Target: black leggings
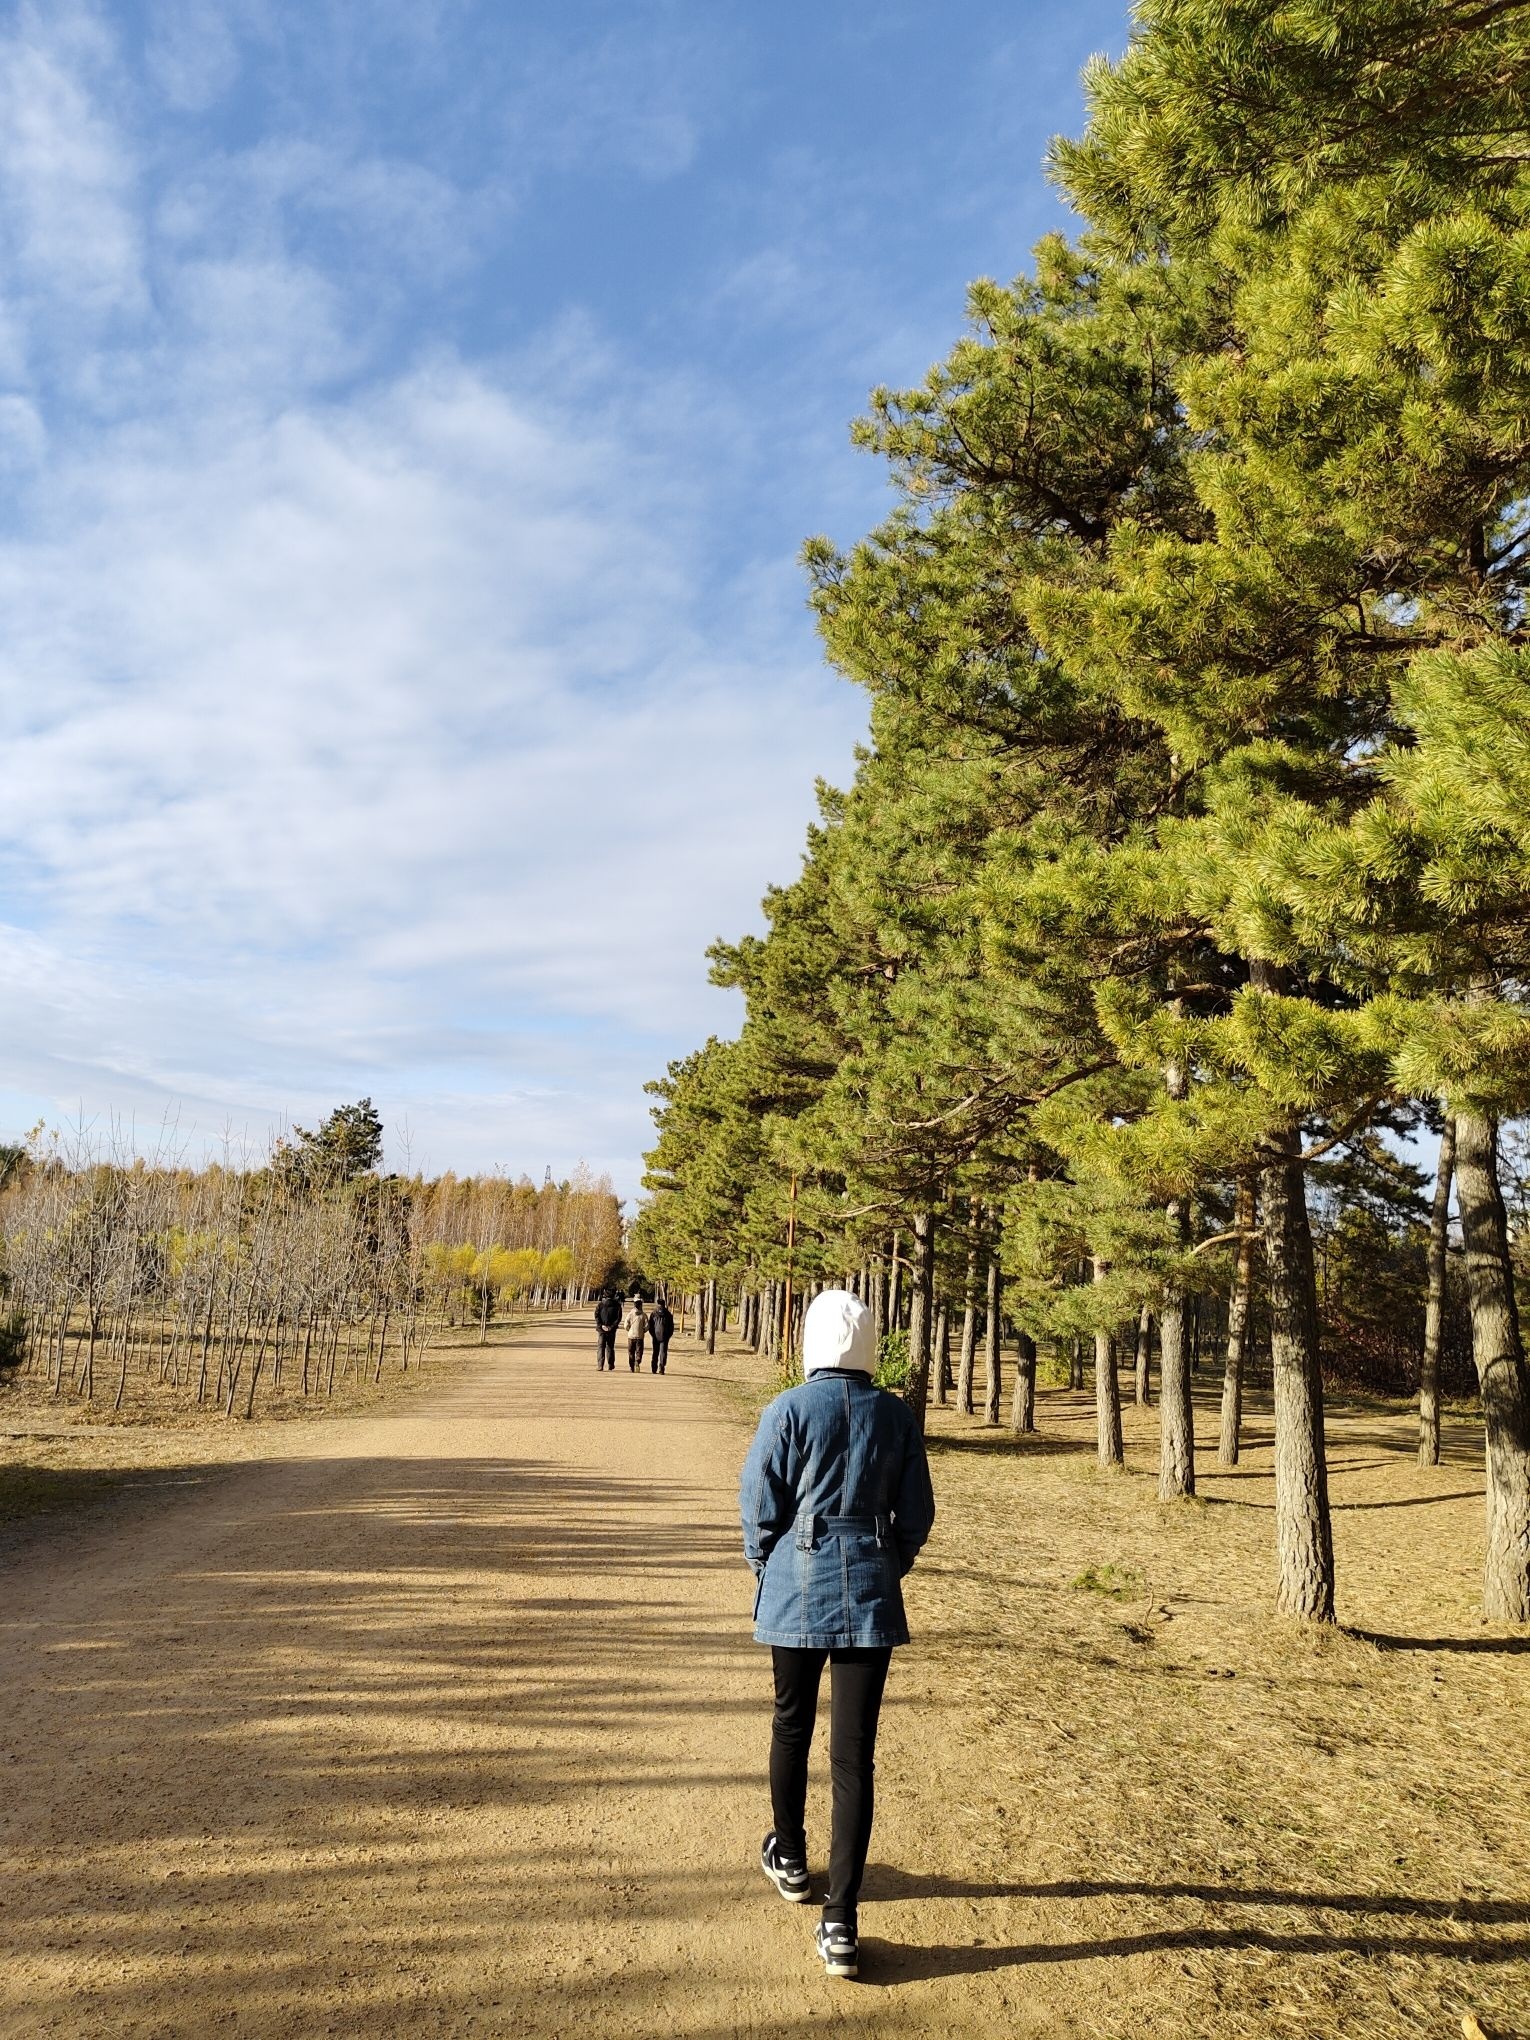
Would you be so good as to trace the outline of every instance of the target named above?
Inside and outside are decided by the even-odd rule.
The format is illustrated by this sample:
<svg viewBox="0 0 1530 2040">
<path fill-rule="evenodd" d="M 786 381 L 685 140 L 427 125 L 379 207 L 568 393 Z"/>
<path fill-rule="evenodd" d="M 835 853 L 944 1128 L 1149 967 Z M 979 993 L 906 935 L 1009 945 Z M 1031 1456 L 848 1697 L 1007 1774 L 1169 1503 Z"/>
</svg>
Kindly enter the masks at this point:
<svg viewBox="0 0 1530 2040">
<path fill-rule="evenodd" d="M 770 1760 L 770 1780 L 774 1825 L 781 1856 L 789 1862 L 806 1863 L 804 1821 L 809 1753 L 814 1731 L 819 1687 L 825 1659 L 831 1660 L 830 1764 L 832 1783 L 832 1829 L 828 1893 L 823 1909 L 824 1920 L 854 1923 L 874 1814 L 874 1750 L 881 1702 L 891 1654 L 891 1647 L 826 1649 L 772 1646 L 775 1704 Z"/>
</svg>

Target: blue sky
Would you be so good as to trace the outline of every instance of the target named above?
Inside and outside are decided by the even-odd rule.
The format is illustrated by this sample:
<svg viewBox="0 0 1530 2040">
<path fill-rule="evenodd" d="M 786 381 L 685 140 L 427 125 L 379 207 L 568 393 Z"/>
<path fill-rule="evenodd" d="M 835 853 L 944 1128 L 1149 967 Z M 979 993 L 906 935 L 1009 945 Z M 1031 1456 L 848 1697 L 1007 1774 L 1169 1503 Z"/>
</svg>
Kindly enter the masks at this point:
<svg viewBox="0 0 1530 2040">
<path fill-rule="evenodd" d="M 851 540 L 883 514 L 882 478 L 846 435 L 873 384 L 913 382 L 957 335 L 968 280 L 1015 273 L 1062 212 L 1040 169 L 1047 136 L 1079 124 L 1078 67 L 1125 38 L 1123 6 L 1038 4 L 489 4 L 489 0 L 159 0 L 105 7 L 55 3 L 0 12 L 0 1044 L 0 1134 L 82 1121 L 104 1138 L 201 1155 L 369 1092 L 385 1114 L 395 1165 L 562 1172 L 582 1158 L 632 1191 L 651 1131 L 641 1083 L 739 1014 L 705 979 L 705 943 L 755 924 L 760 893 L 795 868 L 816 776 L 846 778 L 863 705 L 820 661 L 794 556 L 809 532 Z"/>
</svg>

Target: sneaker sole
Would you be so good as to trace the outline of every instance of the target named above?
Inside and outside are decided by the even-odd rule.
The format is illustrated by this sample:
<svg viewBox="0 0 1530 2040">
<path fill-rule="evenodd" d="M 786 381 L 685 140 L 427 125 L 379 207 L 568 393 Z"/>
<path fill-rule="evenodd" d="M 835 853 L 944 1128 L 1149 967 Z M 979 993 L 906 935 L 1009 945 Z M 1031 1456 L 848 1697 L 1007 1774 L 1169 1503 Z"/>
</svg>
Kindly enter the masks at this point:
<svg viewBox="0 0 1530 2040">
<path fill-rule="evenodd" d="M 789 1889 L 778 1877 L 777 1873 L 767 1864 L 762 1855 L 760 1862 L 762 1871 L 777 1893 L 784 1901 L 792 1903 L 809 1903 L 811 1896 L 810 1884 L 806 1882 L 800 1890 Z"/>
<path fill-rule="evenodd" d="M 843 1964 L 833 1962 L 824 1958 L 825 1973 L 832 1977 L 853 1980 L 858 1979 L 858 1963 Z"/>
<path fill-rule="evenodd" d="M 801 1904 L 809 1902 L 811 1898 L 811 1889 L 792 1890 L 783 1885 L 772 1872 L 766 1869 L 765 1874 L 779 1896 L 786 1902 Z"/>
</svg>

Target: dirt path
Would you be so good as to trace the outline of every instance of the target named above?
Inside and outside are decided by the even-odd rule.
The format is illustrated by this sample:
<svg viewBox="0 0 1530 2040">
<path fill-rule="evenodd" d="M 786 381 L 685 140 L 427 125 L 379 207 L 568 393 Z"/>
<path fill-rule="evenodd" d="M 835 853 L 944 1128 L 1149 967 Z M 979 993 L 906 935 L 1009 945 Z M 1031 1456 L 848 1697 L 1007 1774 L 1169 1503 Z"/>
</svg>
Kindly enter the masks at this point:
<svg viewBox="0 0 1530 2040">
<path fill-rule="evenodd" d="M 764 1816 L 765 1657 L 747 1637 L 749 1578 L 738 1557 L 733 1498 L 742 1433 L 713 1388 L 687 1374 L 596 1377 L 582 1325 L 542 1322 L 428 1405 L 291 1432 L 290 1457 L 244 1469 L 66 1541 L 33 1541 L 5 1571 L 0 1775 L 2 2034 L 90 2036 L 524 2034 L 1070 2033 L 1047 1984 L 981 1958 L 1014 1938 L 1012 1899 L 968 1895 L 931 1874 L 931 1757 L 895 1673 L 884 1735 L 883 1804 L 873 1858 L 883 1863 L 862 1988 L 828 1982 L 810 1959 L 810 1912 L 774 1900 L 753 1865 Z"/>
</svg>

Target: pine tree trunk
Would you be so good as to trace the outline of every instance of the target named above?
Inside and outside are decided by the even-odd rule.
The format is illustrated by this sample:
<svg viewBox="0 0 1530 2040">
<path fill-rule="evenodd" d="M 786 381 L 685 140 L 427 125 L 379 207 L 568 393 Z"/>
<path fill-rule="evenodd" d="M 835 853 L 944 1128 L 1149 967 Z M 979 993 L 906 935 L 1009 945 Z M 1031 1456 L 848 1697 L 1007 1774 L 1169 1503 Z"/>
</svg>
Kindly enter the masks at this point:
<svg viewBox="0 0 1530 2040">
<path fill-rule="evenodd" d="M 1262 1168 L 1258 1187 L 1270 1320 L 1274 1394 L 1277 1603 L 1283 1613 L 1325 1622 L 1334 1616 L 1334 1567 L 1327 1484 L 1317 1304 L 1312 1246 L 1298 1129 L 1292 1127 L 1276 1137 L 1283 1156 Z"/>
<path fill-rule="evenodd" d="M 1037 1350 L 1035 1340 L 1023 1331 L 1018 1335 L 1018 1355 L 1011 1413 L 1011 1429 L 1016 1436 L 1035 1432 L 1035 1397 Z"/>
<path fill-rule="evenodd" d="M 938 1405 L 946 1406 L 950 1389 L 950 1331 L 949 1308 L 943 1301 L 937 1311 L 932 1368 L 935 1396 Z"/>
<path fill-rule="evenodd" d="M 1187 1329 L 1187 1297 L 1177 1272 L 1167 1281 L 1159 1317 L 1160 1374 L 1160 1457 L 1159 1496 L 1166 1500 L 1195 1496 L 1194 1418 Z M 1182 1254 L 1188 1242 L 1190 1219 L 1188 1199 L 1171 1199 L 1166 1210 L 1174 1250 Z M 1171 1060 L 1164 1068 L 1165 1089 L 1170 1100 L 1183 1100 L 1188 1092 L 1188 1072 L 1182 1064 Z M 1177 1016 L 1183 1008 L 1177 997 L 1172 1006 Z"/>
<path fill-rule="evenodd" d="M 873 1337 L 876 1348 L 880 1352 L 881 1342 L 889 1329 L 887 1311 L 888 1291 L 886 1266 L 881 1255 L 873 1256 L 872 1267 L 872 1290 L 871 1305 L 873 1321 Z"/>
<path fill-rule="evenodd" d="M 1228 1322 L 1220 1419 L 1219 1463 L 1227 1468 L 1239 1464 L 1243 1382 L 1251 1301 L 1256 1205 L 1252 1184 L 1240 1181 L 1237 1192 L 1236 1219 L 1239 1235 L 1233 1284 L 1228 1307 Z"/>
<path fill-rule="evenodd" d="M 930 1377 L 935 1237 L 934 1215 L 928 1211 L 921 1211 L 913 1219 L 913 1269 L 909 1334 L 909 1367 L 907 1399 L 916 1414 L 920 1429 L 924 1429 Z"/>
<path fill-rule="evenodd" d="M 1153 1322 L 1150 1304 L 1143 1303 L 1137 1327 L 1135 1358 L 1135 1400 L 1138 1407 L 1148 1407 L 1151 1401 L 1150 1374 Z"/>
<path fill-rule="evenodd" d="M 718 1309 L 718 1290 L 715 1278 L 708 1281 L 706 1288 L 707 1306 L 707 1326 L 706 1349 L 709 1355 L 714 1354 L 716 1349 Z"/>
<path fill-rule="evenodd" d="M 890 1252 L 890 1271 L 886 1329 L 890 1334 L 902 1329 L 902 1320 L 904 1296 L 904 1274 L 901 1252 L 901 1232 L 894 1231 Z"/>
<path fill-rule="evenodd" d="M 1166 1500 L 1194 1497 L 1195 1489 L 1193 1402 L 1191 1389 L 1186 1295 L 1176 1276 L 1166 1284 L 1159 1314 L 1160 1394 L 1160 1448 L 1159 1497 Z M 1168 1208 L 1172 1232 L 1183 1243 L 1188 1217 L 1183 1200 L 1175 1199 Z"/>
<path fill-rule="evenodd" d="M 1094 1337 L 1098 1460 L 1103 1467 L 1118 1467 L 1124 1464 L 1123 1440 L 1116 1347 L 1112 1332 L 1098 1329 Z M 1108 1275 L 1108 1263 L 1098 1255 L 1093 1260 L 1093 1278 L 1096 1284 L 1102 1283 Z"/>
<path fill-rule="evenodd" d="M 985 1423 L 995 1426 L 999 1423 L 1002 1392 L 1001 1268 L 996 1241 L 990 1246 L 987 1269 L 987 1312 L 985 1330 Z"/>
<path fill-rule="evenodd" d="M 964 1312 L 958 1361 L 957 1406 L 962 1414 L 970 1416 L 975 1412 L 973 1396 L 978 1315 L 978 1291 L 980 1264 L 980 1207 L 974 1203 L 969 1224 L 969 1248 L 964 1291 Z"/>
<path fill-rule="evenodd" d="M 1463 1234 L 1474 1353 L 1484 1411 L 1487 1479 L 1483 1609 L 1490 1620 L 1519 1623 L 1530 1621 L 1530 1388 L 1516 1303 L 1505 1211 L 1498 1174 L 1498 1122 L 1481 1112 L 1462 1110 L 1455 1115 L 1457 1200 Z"/>
<path fill-rule="evenodd" d="M 1069 1361 L 1069 1389 L 1081 1391 L 1085 1388 L 1085 1368 L 1083 1354 L 1083 1343 L 1081 1337 L 1075 1336 L 1070 1340 Z"/>
<path fill-rule="evenodd" d="M 1447 1282 L 1449 1207 L 1453 1175 L 1456 1135 L 1454 1118 L 1447 1114 L 1442 1131 L 1431 1214 L 1424 1337 L 1420 1376 L 1418 1463 L 1422 1466 L 1438 1465 L 1440 1454 L 1439 1372 Z"/>
</svg>

